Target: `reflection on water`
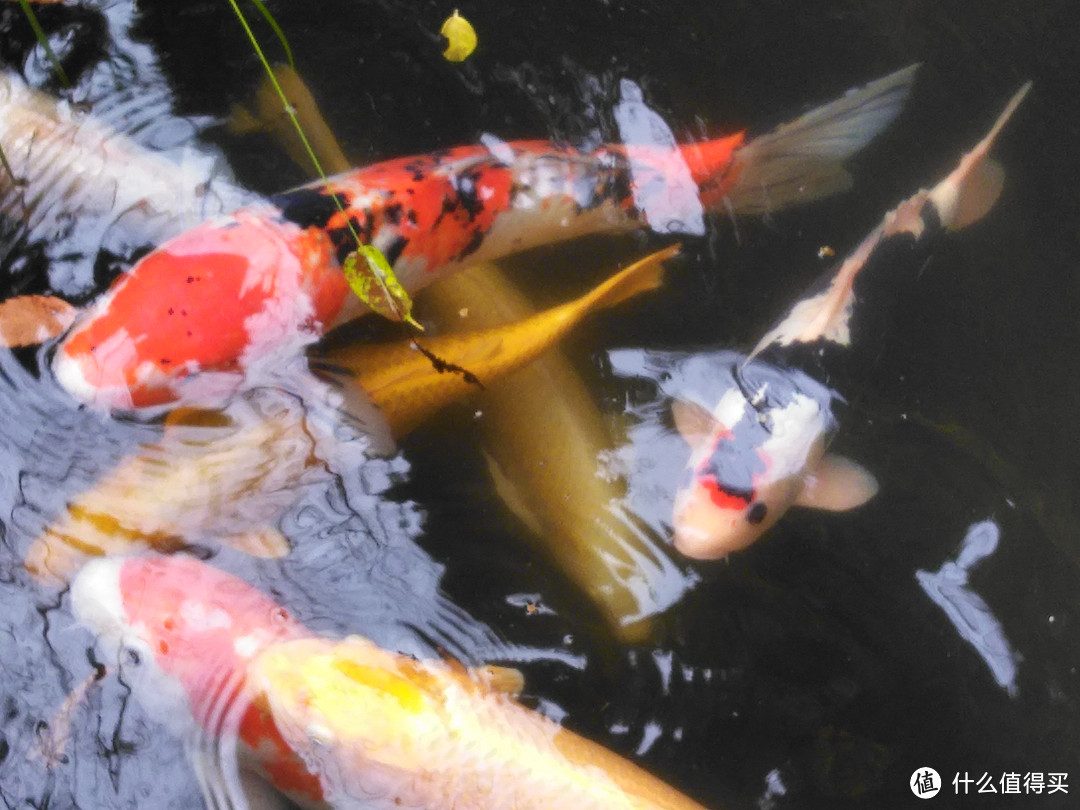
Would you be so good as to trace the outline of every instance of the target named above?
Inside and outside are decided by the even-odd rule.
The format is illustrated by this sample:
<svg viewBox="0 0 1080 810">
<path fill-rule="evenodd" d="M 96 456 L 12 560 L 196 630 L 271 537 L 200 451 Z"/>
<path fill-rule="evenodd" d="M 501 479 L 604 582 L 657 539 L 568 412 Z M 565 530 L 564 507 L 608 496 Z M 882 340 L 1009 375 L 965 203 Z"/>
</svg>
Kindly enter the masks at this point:
<svg viewBox="0 0 1080 810">
<path fill-rule="evenodd" d="M 992 521 L 982 521 L 971 526 L 963 540 L 955 561 L 946 561 L 936 573 L 918 570 L 914 574 L 928 597 L 944 611 L 963 639 L 973 646 L 991 670 L 996 681 L 1012 696 L 1016 695 L 1018 658 L 1005 636 L 1000 623 L 985 602 L 969 585 L 969 577 L 972 569 L 997 549 L 1000 535 L 999 527 Z"/>
<path fill-rule="evenodd" d="M 31 578 L 23 563 L 42 536 L 83 534 L 89 514 L 122 516 L 131 531 L 185 546 L 270 595 L 321 636 L 364 635 L 386 649 L 426 658 L 446 654 L 469 663 L 510 662 L 525 671 L 526 700 L 575 730 L 643 764 L 711 807 L 909 807 L 911 771 L 929 763 L 950 780 L 952 772 L 1061 771 L 1080 781 L 1077 668 L 1075 487 L 1077 381 L 1075 159 L 1067 135 L 1076 130 L 1053 3 L 1019 20 L 1009 4 L 905 6 L 904 13 L 837 2 L 798 13 L 787 4 L 686 8 L 551 4 L 472 15 L 482 46 L 462 68 L 446 67 L 429 37 L 446 14 L 389 2 L 276 8 L 334 125 L 359 154 L 382 158 L 480 139 L 556 136 L 590 148 L 647 124 L 651 144 L 702 136 L 710 124 L 784 121 L 806 102 L 917 60 L 925 63 L 908 114 L 857 168 L 855 193 L 801 211 L 741 225 L 738 246 L 727 221 L 709 217 L 662 301 L 614 316 L 570 347 L 626 435 L 604 459 L 605 472 L 628 483 L 616 518 L 652 537 L 670 536 L 671 498 L 689 451 L 671 428 L 666 402 L 699 362 L 703 401 L 715 401 L 717 353 L 712 348 L 677 368 L 645 367 L 646 347 L 745 347 L 815 274 L 818 249 L 854 244 L 902 194 L 941 175 L 1004 94 L 1029 75 L 1037 81 L 1024 118 L 1001 146 L 1010 181 L 993 222 L 949 243 L 901 297 L 896 325 L 880 354 L 840 387 L 853 405 L 840 442 L 880 477 L 879 498 L 851 517 L 793 511 L 760 545 L 726 563 L 696 566 L 648 644 L 614 644 L 557 569 L 538 559 L 521 526 L 509 526 L 475 443 L 472 408 L 416 435 L 399 454 L 379 459 L 335 442 L 333 415 L 300 407 L 286 379 L 237 401 L 229 425 L 134 423 L 78 408 L 49 376 L 47 351 L 0 355 L 0 798 L 10 807 L 198 807 L 201 793 L 182 736 L 131 696 L 132 675 L 113 673 L 95 681 L 82 701 L 64 701 L 98 670 L 93 638 L 73 621 L 67 591 Z M 212 126 L 258 77 L 224 8 L 101 0 L 41 13 L 77 82 L 68 99 L 93 103 L 94 117 L 163 155 L 162 176 L 138 179 L 144 199 L 112 195 L 132 182 L 117 138 L 100 139 L 102 159 L 76 181 L 57 152 L 28 228 L 3 231 L 4 296 L 35 290 L 88 298 L 143 247 L 186 225 L 163 209 L 200 219 L 247 197 L 226 176 L 223 154 L 251 186 L 270 192 L 302 180 L 275 151 L 237 142 Z M 570 297 L 558 267 L 611 267 L 623 243 L 577 246 L 530 261 L 543 267 L 541 298 Z M 44 58 L 4 3 L 21 48 L 5 46 L 32 86 L 57 92 Z M 262 523 L 289 547 L 281 559 L 256 558 L 222 540 Z M 683 229 L 701 218 L 691 201 L 677 198 Z M 1020 806 L 1068 807 L 1069 797 L 1043 795 Z M 262 402 L 283 419 L 244 421 Z M 129 483 L 140 466 L 162 490 Z M 363 41 L 338 44 L 342 30 L 364 30 Z M 188 188 L 171 201 L 158 188 Z"/>
</svg>

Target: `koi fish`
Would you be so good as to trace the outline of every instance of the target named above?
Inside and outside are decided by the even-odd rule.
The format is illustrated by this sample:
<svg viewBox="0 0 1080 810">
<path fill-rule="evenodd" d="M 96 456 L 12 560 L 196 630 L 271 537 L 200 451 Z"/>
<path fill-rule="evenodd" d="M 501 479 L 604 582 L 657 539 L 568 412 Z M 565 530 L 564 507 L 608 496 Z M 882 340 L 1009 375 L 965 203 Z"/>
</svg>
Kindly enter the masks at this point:
<svg viewBox="0 0 1080 810">
<path fill-rule="evenodd" d="M 850 346 L 855 293 L 854 284 L 861 271 L 881 257 L 888 245 L 906 244 L 909 258 L 928 251 L 943 232 L 960 229 L 982 217 L 994 204 L 1002 188 L 1003 170 L 986 157 L 995 138 L 1030 88 L 1028 82 L 1012 98 L 987 135 L 960 162 L 956 169 L 931 189 L 919 191 L 890 212 L 822 284 L 813 288 L 757 345 L 753 352 L 733 369 L 734 384 L 711 410 L 697 404 L 676 400 L 672 408 L 676 428 L 693 450 L 685 474 L 689 482 L 676 493 L 673 520 L 675 545 L 683 554 L 698 558 L 717 558 L 751 545 L 794 504 L 839 511 L 856 507 L 870 499 L 878 489 L 873 476 L 855 463 L 825 452 L 839 425 L 833 411 L 839 395 L 807 374 L 791 369 L 795 347 L 810 345 L 823 349 Z M 768 363 L 755 359 L 771 348 Z"/>
<path fill-rule="evenodd" d="M 228 749 L 234 740 L 241 767 L 258 775 L 291 800 L 306 808 L 374 806 L 503 810 L 559 807 L 649 810 L 701 810 L 701 806 L 633 764 L 517 703 L 521 674 L 501 668 L 471 670 L 452 662 L 421 660 L 383 650 L 358 635 L 336 641 L 315 635 L 257 589 L 204 563 L 185 557 L 96 560 L 85 567 L 72 586 L 72 605 L 77 619 L 97 635 L 112 659 L 124 648 L 137 652 L 143 672 L 125 676 L 139 698 L 150 703 L 160 717 L 189 717 L 201 735 Z M 230 782 L 232 763 L 221 762 L 221 781 L 203 781 L 219 793 L 238 789 L 239 779 Z"/>
<path fill-rule="evenodd" d="M 743 213 L 773 210 L 833 193 L 850 182 L 842 163 L 896 117 L 913 82 L 915 65 L 858 89 L 759 138 L 746 140 L 744 133 L 682 147 L 607 146 L 590 153 L 546 142 L 494 142 L 383 162 L 288 192 L 175 236 L 141 259 L 80 318 L 57 349 L 53 367 L 58 380 L 79 400 L 112 409 L 139 409 L 179 402 L 199 403 L 235 391 L 245 377 L 312 342 L 334 325 L 363 313 L 366 306 L 351 296 L 340 264 L 356 247 L 352 232 L 385 254 L 404 288 L 410 295 L 450 272 L 531 247 L 583 235 L 651 227 L 649 213 L 665 206 L 648 195 L 664 193 L 663 177 L 689 170 L 705 209 Z"/>
<path fill-rule="evenodd" d="M 126 257 L 139 248 L 161 243 L 206 220 L 253 202 L 258 196 L 229 183 L 210 157 L 183 153 L 177 162 L 142 146 L 72 104 L 52 98 L 29 87 L 14 73 L 0 71 L 0 148 L 8 165 L 0 170 L 0 233 L 5 244 L 1 251 L 34 247 L 46 260 L 52 287 L 66 294 L 83 294 L 92 277 L 94 257 L 86 255 L 87 247 Z"/>
<path fill-rule="evenodd" d="M 89 556 L 122 554 L 143 546 L 170 553 L 191 544 L 220 543 L 256 556 L 272 558 L 287 555 L 290 543 L 273 524 L 305 488 L 324 477 L 327 460 L 318 443 L 320 432 L 308 429 L 310 405 L 266 387 L 232 399 L 224 412 L 178 407 L 167 414 L 162 440 L 141 445 L 134 454 L 76 499 L 31 544 L 23 564 L 41 582 L 66 583 Z M 445 362 L 466 368 L 483 382 L 492 382 L 526 365 L 559 340 L 589 313 L 618 303 L 659 286 L 665 261 L 678 253 L 675 245 L 632 264 L 579 299 L 505 326 L 423 339 L 426 350 Z M 435 411 L 477 389 L 458 373 L 441 372 L 407 340 L 381 344 L 351 344 L 311 359 L 312 368 L 339 389 L 343 403 L 359 395 L 380 409 L 394 438 L 402 437 Z"/>
<path fill-rule="evenodd" d="M 591 600 L 610 629 L 621 641 L 642 643 L 652 630 L 651 618 L 678 601 L 691 581 L 667 551 L 666 534 L 647 531 L 619 509 L 624 483 L 619 478 L 599 474 L 599 457 L 614 444 L 609 428 L 580 374 L 557 348 L 504 379 L 485 382 L 485 390 L 475 395 L 485 456 L 497 495 L 567 576 Z M 488 265 L 477 265 L 437 283 L 417 305 L 438 323 L 451 323 L 462 309 L 468 309 L 467 323 L 488 326 L 511 321 L 536 311 L 503 273 L 490 272 Z"/>
</svg>

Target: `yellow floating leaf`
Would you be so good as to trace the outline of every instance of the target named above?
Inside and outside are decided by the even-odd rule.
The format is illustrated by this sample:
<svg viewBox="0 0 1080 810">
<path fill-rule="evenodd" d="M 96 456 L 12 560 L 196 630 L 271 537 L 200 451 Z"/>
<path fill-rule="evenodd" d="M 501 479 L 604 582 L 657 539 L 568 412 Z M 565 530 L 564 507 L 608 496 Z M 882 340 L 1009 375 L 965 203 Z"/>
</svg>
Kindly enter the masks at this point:
<svg viewBox="0 0 1080 810">
<path fill-rule="evenodd" d="M 420 325 L 411 316 L 412 301 L 396 278 L 385 256 L 374 246 L 359 244 L 356 250 L 348 254 L 343 263 L 343 272 L 350 287 L 356 295 L 376 313 L 392 320 L 404 320 L 419 329 Z"/>
<path fill-rule="evenodd" d="M 447 40 L 448 44 L 443 54 L 446 59 L 453 62 L 460 62 L 467 58 L 474 50 L 477 44 L 477 37 L 473 26 L 455 10 L 453 14 L 444 22 L 440 32 Z"/>
</svg>

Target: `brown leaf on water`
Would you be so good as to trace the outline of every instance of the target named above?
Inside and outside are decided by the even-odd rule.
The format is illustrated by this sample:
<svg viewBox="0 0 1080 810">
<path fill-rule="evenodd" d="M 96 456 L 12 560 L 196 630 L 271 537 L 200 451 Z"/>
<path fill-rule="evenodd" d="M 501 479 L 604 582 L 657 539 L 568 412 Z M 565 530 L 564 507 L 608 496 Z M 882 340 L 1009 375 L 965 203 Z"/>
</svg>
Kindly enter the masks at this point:
<svg viewBox="0 0 1080 810">
<path fill-rule="evenodd" d="M 39 344 L 62 333 L 73 321 L 77 313 L 75 307 L 60 299 L 51 296 L 27 295 L 0 302 L 0 345 L 10 348 L 24 347 Z"/>
</svg>

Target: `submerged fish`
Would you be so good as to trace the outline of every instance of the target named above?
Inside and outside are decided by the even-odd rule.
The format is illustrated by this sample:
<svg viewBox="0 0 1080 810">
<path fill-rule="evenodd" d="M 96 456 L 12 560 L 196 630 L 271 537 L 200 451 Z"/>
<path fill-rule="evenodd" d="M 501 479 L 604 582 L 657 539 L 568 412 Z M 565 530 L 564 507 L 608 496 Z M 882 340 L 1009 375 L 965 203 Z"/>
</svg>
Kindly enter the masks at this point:
<svg viewBox="0 0 1080 810">
<path fill-rule="evenodd" d="M 303 401 L 267 386 L 234 398 L 224 412 L 177 407 L 167 416 L 161 441 L 144 444 L 129 458 L 68 504 L 64 512 L 37 537 L 27 552 L 25 567 L 41 581 L 67 582 L 89 556 L 124 553 L 145 546 L 168 552 L 194 543 L 220 542 L 256 556 L 279 557 L 287 553 L 290 545 L 274 524 L 306 486 L 325 477 L 332 448 L 320 448 L 320 437 L 333 431 L 310 429 L 310 399 Z M 394 438 L 403 436 L 437 410 L 477 389 L 461 374 L 439 370 L 407 340 L 392 343 L 350 345 L 311 360 L 314 369 L 336 381 L 342 403 L 350 413 L 358 409 L 348 404 L 359 397 L 381 409 Z M 679 251 L 677 246 L 661 250 L 621 271 L 579 299 L 505 326 L 424 339 L 425 347 L 441 359 L 469 369 L 484 382 L 492 382 L 526 365 L 554 344 L 591 311 L 616 304 L 660 285 L 664 261 Z"/>
<path fill-rule="evenodd" d="M 191 558 L 104 559 L 88 564 L 72 586 L 72 604 L 78 620 L 96 633 L 117 659 L 120 648 L 133 649 L 142 663 L 142 673 L 127 676 L 137 695 L 159 718 L 192 718 L 199 735 L 227 751 L 234 743 L 242 767 L 254 772 L 301 806 L 310 808 L 411 807 L 430 810 L 525 810 L 556 807 L 649 810 L 698 810 L 702 807 L 630 762 L 573 733 L 513 700 L 522 683 L 516 672 L 499 668 L 471 670 L 450 662 L 426 661 L 384 651 L 360 636 L 331 641 L 309 631 L 266 596 L 240 580 Z M 203 774 L 208 791 L 234 799 L 241 780 L 227 755 L 216 762 L 217 778 Z"/>
<path fill-rule="evenodd" d="M 390 344 L 352 344 L 331 350 L 312 359 L 313 370 L 341 378 L 343 372 L 358 384 L 386 418 L 396 438 L 408 433 L 422 421 L 449 403 L 477 390 L 477 383 L 484 385 L 522 368 L 558 341 L 592 310 L 612 306 L 660 285 L 664 261 L 676 255 L 680 247 L 676 245 L 654 253 L 624 269 L 577 300 L 552 308 L 519 322 L 473 331 L 446 334 L 422 339 L 423 348 L 435 356 L 438 362 L 453 364 L 468 373 L 442 372 L 432 366 L 432 360 L 414 347 L 412 340 Z"/>
<path fill-rule="evenodd" d="M 716 558 L 751 545 L 794 504 L 841 511 L 862 504 L 877 492 L 874 477 L 853 462 L 825 453 L 838 424 L 832 409 L 839 396 L 804 372 L 791 370 L 797 345 L 820 349 L 813 363 L 820 363 L 827 349 L 850 345 L 856 280 L 863 269 L 882 258 L 888 245 L 903 247 L 902 260 L 914 267 L 944 231 L 962 228 L 984 215 L 994 205 L 1002 187 L 1003 171 L 986 157 L 997 134 L 1028 91 L 1030 83 L 1015 94 L 987 135 L 963 158 L 956 169 L 930 190 L 921 190 L 888 214 L 851 254 L 761 339 L 754 351 L 733 370 L 734 384 L 712 409 L 679 400 L 672 406 L 676 427 L 692 448 L 685 484 L 676 495 L 674 509 L 674 544 L 690 557 Z M 755 358 L 766 355 L 768 363 Z"/>
<path fill-rule="evenodd" d="M 281 195 L 197 227 L 162 244 L 117 281 L 74 326 L 57 351 L 53 367 L 59 380 L 76 398 L 112 409 L 135 409 L 183 400 L 202 403 L 238 386 L 246 373 L 316 338 L 334 324 L 362 313 L 365 306 L 351 297 L 339 263 L 355 248 L 351 231 L 386 254 L 404 288 L 411 293 L 468 264 L 493 259 L 530 247 L 592 233 L 623 231 L 651 226 L 649 212 L 664 206 L 642 196 L 666 190 L 656 179 L 689 171 L 706 210 L 770 211 L 832 193 L 849 182 L 841 163 L 887 125 L 900 110 L 914 77 L 914 66 L 874 82 L 765 135 L 745 142 L 743 133 L 708 142 L 677 147 L 605 146 L 589 154 L 547 142 L 519 142 L 454 148 L 423 156 L 397 159 L 356 170 Z"/>
<path fill-rule="evenodd" d="M 273 524 L 298 497 L 303 488 L 321 476 L 313 441 L 305 428 L 305 412 L 295 403 L 266 391 L 233 401 L 227 413 L 180 408 L 170 413 L 161 441 L 139 445 L 132 455 L 67 504 L 63 512 L 37 536 L 26 552 L 25 567 L 37 580 L 57 584 L 67 583 L 89 557 L 122 554 L 149 547 L 165 553 L 198 543 L 223 544 L 260 557 L 281 557 L 289 551 L 289 543 Z"/>
</svg>

